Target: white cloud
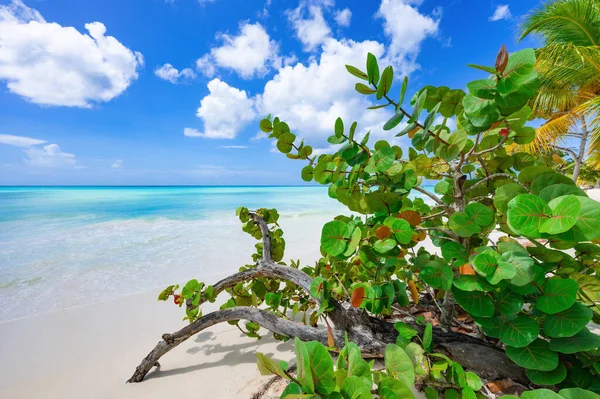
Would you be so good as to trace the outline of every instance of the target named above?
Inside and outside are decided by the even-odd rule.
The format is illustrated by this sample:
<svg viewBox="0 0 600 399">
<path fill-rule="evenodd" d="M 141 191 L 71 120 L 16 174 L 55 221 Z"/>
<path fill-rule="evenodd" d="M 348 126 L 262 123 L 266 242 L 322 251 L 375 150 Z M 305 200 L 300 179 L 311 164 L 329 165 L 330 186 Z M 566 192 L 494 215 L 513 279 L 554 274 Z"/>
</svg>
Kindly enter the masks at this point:
<svg viewBox="0 0 600 399">
<path fill-rule="evenodd" d="M 76 162 L 75 155 L 63 152 L 57 144 L 49 144 L 42 148 L 36 147 L 31 147 L 24 151 L 29 158 L 24 160 L 27 163 L 34 166 L 51 168 L 70 167 L 76 167 L 78 166 Z"/>
<path fill-rule="evenodd" d="M 382 0 L 380 7 L 376 16 L 384 20 L 384 32 L 391 41 L 388 51 L 388 56 L 398 72 L 402 74 L 408 74 L 417 69 L 416 58 L 420 51 L 421 43 L 428 37 L 438 35 L 439 17 L 443 11 L 440 7 L 436 8 L 434 15 L 437 19 L 421 14 L 416 6 L 420 5 L 421 0 Z"/>
<path fill-rule="evenodd" d="M 115 169 L 122 168 L 123 166 L 123 161 L 121 160 L 116 160 L 112 163 L 111 168 Z"/>
<path fill-rule="evenodd" d="M 496 21 L 504 19 L 511 19 L 512 17 L 511 13 L 509 9 L 509 5 L 498 5 L 495 10 L 493 15 L 489 18 L 489 21 Z"/>
<path fill-rule="evenodd" d="M 164 80 L 166 80 L 174 84 L 176 84 L 181 80 L 193 79 L 196 78 L 196 75 L 192 69 L 186 68 L 180 71 L 174 68 L 171 64 L 168 63 L 156 68 L 154 72 L 156 76 Z"/>
<path fill-rule="evenodd" d="M 141 53 L 130 50 L 113 37 L 105 35 L 107 29 L 101 22 L 93 22 L 85 25 L 86 33 L 81 33 L 73 27 L 64 27 L 56 23 L 49 23 L 35 10 L 26 6 L 19 0 L 13 0 L 11 4 L 0 7 L 0 76 L 10 91 L 38 104 L 57 106 L 66 106 L 89 107 L 94 103 L 107 102 L 123 93 L 138 76 L 138 69 L 144 64 Z"/>
<path fill-rule="evenodd" d="M 369 51 L 379 58 L 384 54 L 384 45 L 374 41 L 357 42 L 349 40 L 326 39 L 320 59 L 314 59 L 307 65 L 300 63 L 282 68 L 266 85 L 260 103 L 261 115 L 271 113 L 288 122 L 293 131 L 310 140 L 312 145 L 322 145 L 322 139 L 332 133 L 335 120 L 338 116 L 344 120 L 348 129 L 353 120 L 358 121 L 358 133 L 373 130 L 373 135 L 384 135 L 381 129 L 383 124 L 391 115 L 385 110 L 374 111 L 365 109 L 370 105 L 369 101 L 354 90 L 354 86 L 357 80 L 346 71 L 345 63 L 360 67 L 365 64 L 366 55 Z"/>
<path fill-rule="evenodd" d="M 345 27 L 351 26 L 350 25 L 352 14 L 351 10 L 348 8 L 346 8 L 342 10 L 337 10 L 335 13 L 334 18 L 338 26 Z"/>
<path fill-rule="evenodd" d="M 223 34 L 217 37 L 223 41 L 222 46 L 211 49 L 210 53 L 199 58 L 196 62 L 197 69 L 208 77 L 214 76 L 215 72 L 215 65 L 222 68 L 234 70 L 241 77 L 245 79 L 249 79 L 255 76 L 263 76 L 267 73 L 274 63 L 280 62 L 279 58 L 277 54 L 279 50 L 277 43 L 271 39 L 263 26 L 259 23 L 252 24 L 248 23 L 244 23 L 240 28 L 240 35 L 234 36 Z"/>
<path fill-rule="evenodd" d="M 303 0 L 296 9 L 287 11 L 288 20 L 292 23 L 294 29 L 297 37 L 303 44 L 305 51 L 313 51 L 320 45 L 324 43 L 327 38 L 331 35 L 331 30 L 323 16 L 323 7 L 328 7 L 333 4 L 330 2 L 310 2 Z"/>
<path fill-rule="evenodd" d="M 184 128 L 184 135 L 190 137 L 197 137 L 221 139 L 234 139 L 240 130 L 257 117 L 254 98 L 249 98 L 246 91 L 237 89 L 218 79 L 212 79 L 207 86 L 210 93 L 201 100 L 200 106 L 197 111 L 197 116 L 202 119 L 204 126 L 204 131 L 202 132 L 192 128 Z"/>
<path fill-rule="evenodd" d="M 2 134 L 0 134 L 0 144 L 4 144 L 9 145 L 20 147 L 29 147 L 40 144 L 46 143 L 46 141 L 38 139 L 21 136 Z"/>
<path fill-rule="evenodd" d="M 244 149 L 248 148 L 248 146 L 242 145 L 228 145 L 224 146 L 220 146 L 219 148 L 226 149 Z"/>
</svg>

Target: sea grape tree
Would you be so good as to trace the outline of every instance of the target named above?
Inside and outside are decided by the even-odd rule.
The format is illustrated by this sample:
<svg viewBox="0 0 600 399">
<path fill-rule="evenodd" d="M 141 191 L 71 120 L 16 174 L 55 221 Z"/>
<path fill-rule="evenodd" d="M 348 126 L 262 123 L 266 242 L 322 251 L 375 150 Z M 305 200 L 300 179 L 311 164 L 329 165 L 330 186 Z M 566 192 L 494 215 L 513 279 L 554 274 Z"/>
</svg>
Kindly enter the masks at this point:
<svg viewBox="0 0 600 399">
<path fill-rule="evenodd" d="M 380 70 L 377 59 L 368 53 L 365 71 L 351 65 L 346 69 L 357 78 L 356 92 L 379 101 L 372 112 L 389 112 L 390 118 L 381 128 L 402 139 L 408 148 L 382 140 L 371 143 L 369 133 L 362 134 L 356 123 L 337 119 L 328 142 L 336 146 L 332 154 L 313 155 L 312 147 L 299 140 L 285 120 L 269 116 L 259 124 L 285 156 L 305 162 L 301 178 L 328 186 L 328 195 L 346 206 L 349 211 L 324 225 L 320 239 L 321 257 L 314 267 L 282 264 L 285 243 L 275 210 L 241 208 L 237 211 L 245 231 L 260 240 L 252 264 L 241 267 L 240 272 L 210 287 L 191 279 L 179 294 L 176 286 L 169 286 L 158 298 L 164 300 L 175 294 L 175 302 L 184 307 L 191 324 L 175 334 L 167 334 L 138 368 L 130 381 L 140 381 L 160 356 L 186 338 L 216 322 L 248 320 L 242 330 L 256 338 L 261 326 L 275 333 L 278 338 L 296 337 L 304 341 L 316 340 L 333 348 L 342 348 L 346 335 L 366 357 L 382 357 L 389 342 L 406 349 L 416 335 L 394 327 L 394 321 L 416 305 L 430 310 L 436 323 L 434 345 L 455 361 L 485 378 L 510 378 L 523 383 L 600 391 L 600 337 L 588 329 L 588 322 L 600 322 L 600 245 L 600 203 L 589 198 L 573 181 L 559 172 L 560 163 L 548 157 L 507 151 L 507 147 L 532 142 L 536 130 L 526 124 L 532 112 L 527 104 L 539 87 L 534 50 L 526 49 L 509 55 L 503 45 L 493 67 L 473 65 L 484 78 L 467 83 L 467 90 L 425 86 L 406 101 L 407 79 L 396 85 L 391 65 Z M 225 290 L 231 295 L 220 311 L 203 316 L 199 306 Z M 479 338 L 455 332 L 466 324 L 472 325 Z M 422 332 L 425 327 L 405 318 L 411 329 Z M 424 242 L 431 242 L 436 250 L 426 250 Z M 450 129 L 449 119 L 455 119 L 457 129 Z M 322 320 L 327 329 L 315 328 Z"/>
</svg>

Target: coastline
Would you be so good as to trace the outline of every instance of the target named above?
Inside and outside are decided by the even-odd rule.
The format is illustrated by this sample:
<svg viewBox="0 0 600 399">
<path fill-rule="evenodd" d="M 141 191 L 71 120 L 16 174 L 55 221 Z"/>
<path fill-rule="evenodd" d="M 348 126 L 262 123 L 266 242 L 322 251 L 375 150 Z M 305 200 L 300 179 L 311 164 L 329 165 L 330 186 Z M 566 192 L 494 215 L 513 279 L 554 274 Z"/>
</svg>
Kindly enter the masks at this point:
<svg viewBox="0 0 600 399">
<path fill-rule="evenodd" d="M 170 303 L 158 302 L 155 297 L 161 289 L 152 290 L 88 305 L 53 311 L 0 323 L 0 336 L 4 344 L 0 346 L 0 358 L 4 361 L 0 378 L 0 397 L 13 398 L 125 398 L 155 398 L 196 396 L 226 398 L 249 398 L 269 377 L 261 377 L 256 366 L 255 353 L 262 352 L 277 359 L 291 360 L 294 356 L 292 343 L 277 342 L 263 329 L 264 337 L 258 341 L 245 337 L 234 327 L 227 324 L 216 325 L 180 345 L 161 360 L 161 369 L 152 371 L 144 382 L 137 384 L 125 383 L 143 357 L 152 349 L 163 333 L 173 332 L 187 324 L 182 321 L 182 311 Z M 318 257 L 318 239 L 322 223 L 330 218 L 323 215 L 316 218 L 290 220 L 284 228 L 287 245 L 286 259 L 301 259 L 306 264 Z M 204 313 L 215 310 L 223 302 L 218 299 L 216 303 L 203 306 Z M 239 266 L 223 259 L 222 264 L 227 265 L 227 270 L 221 269 L 225 275 Z M 588 190 L 588 196 L 600 201 L 600 189 Z M 199 277 L 190 269 L 189 278 Z M 248 259 L 251 252 L 243 252 L 243 256 Z M 232 255 L 224 252 L 224 257 Z"/>
</svg>

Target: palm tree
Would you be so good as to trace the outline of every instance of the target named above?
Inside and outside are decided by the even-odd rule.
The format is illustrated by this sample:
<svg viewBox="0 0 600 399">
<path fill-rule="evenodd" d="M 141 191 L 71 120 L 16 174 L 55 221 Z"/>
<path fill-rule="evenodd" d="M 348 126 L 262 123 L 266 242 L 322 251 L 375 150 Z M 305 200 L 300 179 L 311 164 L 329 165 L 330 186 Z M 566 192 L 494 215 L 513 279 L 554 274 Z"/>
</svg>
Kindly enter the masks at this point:
<svg viewBox="0 0 600 399">
<path fill-rule="evenodd" d="M 548 121 L 537 130 L 536 140 L 528 147 L 529 151 L 555 149 L 569 153 L 574 161 L 573 180 L 577 181 L 581 166 L 584 161 L 591 167 L 600 167 L 600 3 L 596 0 L 558 0 L 543 5 L 529 14 L 521 27 L 521 40 L 531 34 L 536 34 L 544 40 L 545 46 L 537 50 L 537 68 L 541 82 L 541 88 L 531 103 L 532 115 Z M 579 142 L 578 148 L 574 149 L 568 146 L 574 139 Z"/>
</svg>

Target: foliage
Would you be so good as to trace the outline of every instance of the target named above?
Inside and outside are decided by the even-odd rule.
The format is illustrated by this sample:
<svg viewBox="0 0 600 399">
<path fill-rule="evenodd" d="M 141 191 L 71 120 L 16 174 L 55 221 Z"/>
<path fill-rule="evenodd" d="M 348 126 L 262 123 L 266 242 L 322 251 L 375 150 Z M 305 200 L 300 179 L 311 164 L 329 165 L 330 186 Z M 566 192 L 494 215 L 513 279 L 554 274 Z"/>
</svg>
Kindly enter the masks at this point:
<svg viewBox="0 0 600 399">
<path fill-rule="evenodd" d="M 328 186 L 328 195 L 346 206 L 351 213 L 338 216 L 323 226 L 320 243 L 322 256 L 314 267 L 301 268 L 314 279 L 310 290 L 316 301 L 294 285 L 258 278 L 228 290 L 231 297 L 223 306 L 262 306 L 280 317 L 295 317 L 300 313 L 305 324 L 316 325 L 320 317 L 325 318 L 335 302 L 344 300 L 376 317 L 391 316 L 394 306 L 404 307 L 423 298 L 442 300 L 442 327 L 452 328 L 455 301 L 481 329 L 487 338 L 504 344 L 508 357 L 527 371 L 527 375 L 534 384 L 600 391 L 600 338 L 585 327 L 591 321 L 600 322 L 599 238 L 600 204 L 589 198 L 546 157 L 522 153 L 507 153 L 506 146 L 533 142 L 536 132 L 525 124 L 532 112 L 527 104 L 540 87 L 534 51 L 529 48 L 509 55 L 503 46 L 494 67 L 473 66 L 490 74 L 467 85 L 468 94 L 459 89 L 427 86 L 416 92 L 410 101 L 412 111 L 403 108 L 408 79 L 402 80 L 398 102 L 390 98 L 394 83 L 392 66 L 380 69 L 374 56 L 369 53 L 365 72 L 348 65 L 347 70 L 362 81 L 356 84 L 357 92 L 384 100 L 375 107 L 390 115 L 383 129 L 398 131 L 396 136 L 411 144 L 405 154 L 401 147 L 382 140 L 370 145 L 370 134 L 359 131 L 356 121 L 349 125 L 338 118 L 328 142 L 337 146 L 332 154 L 313 155 L 313 148 L 297 138 L 285 121 L 268 116 L 259 125 L 277 144 L 277 148 L 289 158 L 306 161 L 301 178 Z M 299 364 L 298 382 L 288 393 L 315 392 L 328 397 L 344 397 L 344 384 L 356 393 L 366 388 L 360 376 L 345 376 L 341 383 L 331 376 L 328 355 L 316 344 L 295 343 Z M 415 335 L 409 328 L 399 326 L 398 349 L 425 357 L 433 379 L 446 378 L 448 369 L 458 368 L 451 360 L 438 357 L 433 362 L 447 362 L 434 372 L 430 353 L 431 335 L 422 338 L 421 350 L 412 351 Z M 187 318 L 191 321 L 200 316 L 199 306 L 206 300 L 214 301 L 214 289 L 192 280 L 180 294 L 185 299 Z M 283 258 L 284 242 L 276 210 L 259 209 L 257 213 L 267 221 L 273 242 L 272 255 L 277 262 Z M 245 207 L 237 210 L 244 230 L 258 240 L 262 234 Z M 315 357 L 324 360 L 323 382 L 308 378 Z M 388 381 L 391 392 L 407 384 L 400 377 L 390 380 L 390 368 L 376 383 Z M 260 242 L 253 257 L 255 263 L 241 268 L 256 268 L 263 250 Z M 259 326 L 247 322 L 245 334 L 257 337 Z M 177 292 L 171 285 L 158 298 L 165 300 Z M 421 245 L 428 238 L 439 250 L 430 252 Z M 450 118 L 456 118 L 457 128 L 453 131 L 447 126 Z M 437 181 L 432 193 L 426 186 L 430 180 Z M 457 385 L 464 389 L 459 371 Z"/>
<path fill-rule="evenodd" d="M 289 381 L 280 397 L 289 399 L 303 397 L 316 399 L 321 398 L 366 399 L 375 397 L 405 399 L 415 398 L 412 388 L 416 381 L 426 380 L 429 385 L 425 391 L 427 398 L 438 398 L 441 392 L 449 397 L 475 398 L 483 384 L 480 378 L 472 372 L 465 372 L 460 364 L 439 353 L 432 353 L 426 350 L 426 333 L 420 340 L 423 346 L 415 342 L 408 343 L 402 338 L 400 345 L 390 344 L 385 348 L 384 367 L 377 368 L 374 361 L 368 362 L 363 359 L 359 347 L 346 339 L 345 347 L 335 351 L 340 352 L 337 361 L 333 360 L 329 352 L 332 348 L 327 348 L 317 341 L 303 342 L 296 338 L 295 342 L 297 371 L 296 378 L 288 371 L 286 362 L 273 360 L 257 352 L 257 363 L 262 375 L 278 375 Z M 400 332 L 399 338 L 409 335 L 411 337 L 417 336 L 417 331 L 402 323 L 396 326 Z"/>
<path fill-rule="evenodd" d="M 568 140 L 573 137 L 577 140 L 584 140 L 582 153 L 578 155 L 582 162 L 588 152 L 590 156 L 589 161 L 594 168 L 598 167 L 600 159 L 600 120 L 598 116 L 598 108 L 600 101 L 598 94 L 600 54 L 600 27 L 597 22 L 600 18 L 600 7 L 596 1 L 584 0 L 558 0 L 544 4 L 527 16 L 521 28 L 521 39 L 533 33 L 543 39 L 545 45 L 536 51 L 538 60 L 536 68 L 540 74 L 541 88 L 532 99 L 530 103 L 534 116 L 547 119 L 546 123 L 538 129 L 536 140 L 528 149 L 535 151 Z M 582 128 L 582 117 L 589 122 L 590 138 L 573 132 Z"/>
</svg>

